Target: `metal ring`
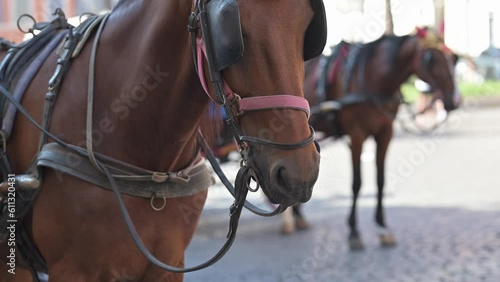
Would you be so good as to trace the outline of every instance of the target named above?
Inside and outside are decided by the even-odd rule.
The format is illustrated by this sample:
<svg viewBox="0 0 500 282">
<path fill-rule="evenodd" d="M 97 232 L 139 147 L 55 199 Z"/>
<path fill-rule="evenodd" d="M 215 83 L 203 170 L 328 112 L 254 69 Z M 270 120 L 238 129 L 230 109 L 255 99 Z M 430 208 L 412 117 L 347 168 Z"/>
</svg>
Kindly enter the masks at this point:
<svg viewBox="0 0 500 282">
<path fill-rule="evenodd" d="M 260 184 L 256 175 L 255 170 L 250 167 L 247 172 L 246 179 L 246 188 L 251 192 L 257 192 L 260 188 Z M 252 181 L 254 182 L 256 186 L 255 188 L 251 187 L 251 183 Z"/>
<path fill-rule="evenodd" d="M 82 14 L 79 17 L 79 22 L 80 24 L 84 22 L 86 20 L 91 17 L 96 16 L 96 14 L 94 13 L 86 12 Z"/>
<path fill-rule="evenodd" d="M 162 211 L 166 206 L 166 197 L 161 197 L 163 198 L 163 202 L 162 206 L 158 208 L 154 206 L 154 201 L 156 198 L 156 196 L 152 196 L 154 197 L 151 197 L 151 199 L 150 203 L 153 210 L 158 211 Z"/>
<path fill-rule="evenodd" d="M 32 33 L 34 36 L 33 30 L 36 24 L 36 21 L 33 16 L 32 16 L 28 14 L 24 14 L 20 16 L 17 21 L 17 26 L 20 31 L 25 34 Z M 23 30 L 21 26 L 21 21 L 26 18 L 31 20 L 33 23 L 32 27 L 27 30 Z"/>
<path fill-rule="evenodd" d="M 260 189 L 260 185 L 257 179 L 253 176 L 249 176 L 248 181 L 250 182 L 248 183 L 247 184 L 247 189 L 251 192 L 255 193 L 256 192 Z M 253 180 L 254 184 L 255 182 L 256 187 L 254 189 L 251 185 L 251 181 Z"/>
</svg>

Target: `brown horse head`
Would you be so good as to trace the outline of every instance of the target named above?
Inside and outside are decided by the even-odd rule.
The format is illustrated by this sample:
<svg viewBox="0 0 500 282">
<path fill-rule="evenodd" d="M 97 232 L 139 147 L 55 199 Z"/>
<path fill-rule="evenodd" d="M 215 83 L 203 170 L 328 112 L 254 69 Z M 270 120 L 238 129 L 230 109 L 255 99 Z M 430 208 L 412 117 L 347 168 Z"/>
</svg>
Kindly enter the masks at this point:
<svg viewBox="0 0 500 282">
<path fill-rule="evenodd" d="M 458 56 L 453 53 L 433 31 L 424 29 L 417 29 L 417 36 L 420 45 L 418 48 L 418 54 L 415 58 L 415 71 L 417 76 L 429 84 L 431 88 L 438 91 L 438 98 L 442 99 L 446 110 L 450 111 L 458 108 L 461 100 L 455 77 L 455 66 Z"/>
<path fill-rule="evenodd" d="M 226 84 L 237 96 L 236 100 L 266 96 L 287 95 L 303 98 L 304 60 L 316 55 L 322 51 L 325 39 L 321 36 L 313 36 L 318 29 L 323 29 L 324 15 L 322 1 L 314 0 L 294 0 L 292 1 L 240 1 L 239 6 L 244 53 L 236 62 L 223 69 L 222 75 Z M 292 148 L 282 148 L 249 142 L 249 160 L 256 171 L 258 180 L 264 192 L 272 202 L 287 205 L 308 201 L 312 194 L 312 188 L 318 177 L 320 156 L 314 144 Z M 237 116 L 242 136 L 248 136 L 271 142 L 283 144 L 296 144 L 308 139 L 312 133 L 309 128 L 307 114 L 301 109 L 271 105 L 267 109 L 243 112 L 237 109 L 233 110 Z M 210 96 L 215 99 L 214 88 L 209 85 Z"/>
</svg>

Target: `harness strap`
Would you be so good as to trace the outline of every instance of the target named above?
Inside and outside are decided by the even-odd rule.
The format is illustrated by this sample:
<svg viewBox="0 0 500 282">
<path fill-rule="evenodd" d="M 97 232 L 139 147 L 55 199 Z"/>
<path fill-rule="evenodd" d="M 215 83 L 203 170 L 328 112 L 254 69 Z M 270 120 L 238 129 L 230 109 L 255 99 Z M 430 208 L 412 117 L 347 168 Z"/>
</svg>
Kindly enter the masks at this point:
<svg viewBox="0 0 500 282">
<path fill-rule="evenodd" d="M 221 181 L 234 198 L 237 196 L 237 191 L 231 182 L 227 178 L 221 168 L 208 143 L 200 130 L 199 132 L 199 136 L 198 140 L 200 145 L 205 153 L 207 158 L 211 165 L 214 171 L 218 176 Z M 279 205 L 274 211 L 270 212 L 259 208 L 254 205 L 249 201 L 245 200 L 244 205 L 246 209 L 257 215 L 265 217 L 271 217 L 278 214 L 282 213 L 286 208 L 286 207 Z"/>
<path fill-rule="evenodd" d="M 181 268 L 168 265 L 159 260 L 152 254 L 149 251 L 142 241 L 132 221 L 118 189 L 116 181 L 108 169 L 104 166 L 102 166 L 105 174 L 109 181 L 114 193 L 117 198 L 121 213 L 134 242 L 143 255 L 153 264 L 162 269 L 176 273 L 183 273 L 196 271 L 210 266 L 217 262 L 225 255 L 232 245 L 235 239 L 239 220 L 246 196 L 248 192 L 248 189 L 238 189 L 234 202 L 230 209 L 230 220 L 229 229 L 226 242 L 218 252 L 209 260 L 197 266 L 189 268 Z M 250 179 L 245 177 L 246 173 L 240 170 L 236 179 L 237 185 L 240 183 L 249 183 Z"/>
<path fill-rule="evenodd" d="M 259 138 L 250 136 L 242 136 L 240 137 L 241 141 L 248 142 L 248 143 L 262 145 L 274 148 L 285 150 L 292 150 L 302 148 L 314 142 L 315 142 L 315 132 L 312 126 L 309 126 L 310 132 L 310 134 L 308 138 L 300 142 L 291 144 L 285 143 L 274 142 Z M 319 144 L 315 144 L 318 149 Z"/>
<path fill-rule="evenodd" d="M 19 80 L 16 84 L 13 94 L 17 101 L 21 100 L 24 93 L 28 87 L 31 81 L 47 58 L 50 54 L 57 46 L 60 42 L 62 38 L 66 35 L 66 32 L 61 32 L 54 37 L 43 49 L 36 57 L 27 69 L 28 70 L 24 71 Z M 3 119 L 2 129 L 5 133 L 7 139 L 11 134 L 12 129 L 17 110 L 11 103 L 7 108 L 7 110 Z"/>
<path fill-rule="evenodd" d="M 335 51 L 337 51 L 336 55 L 335 53 L 331 55 L 334 59 L 334 64 L 333 69 L 330 76 L 329 75 L 328 81 L 329 83 L 333 83 L 336 77 L 337 76 L 341 65 L 344 64 L 346 59 L 349 54 L 350 49 L 350 45 L 342 40 L 340 47 Z"/>
<path fill-rule="evenodd" d="M 416 53 L 413 57 L 412 62 L 412 67 L 414 72 L 417 72 L 419 66 L 422 62 L 423 50 L 419 48 Z"/>
<path fill-rule="evenodd" d="M 103 20 L 107 20 L 109 14 L 105 15 L 97 16 L 93 16 L 88 19 L 77 27 L 75 28 L 75 32 L 79 33 L 81 34 L 81 38 L 78 43 L 73 53 L 72 54 L 72 58 L 76 58 L 80 53 L 83 48 L 87 42 L 96 26 L 98 26 Z"/>
<path fill-rule="evenodd" d="M 87 153 L 90 161 L 96 168 L 102 172 L 104 172 L 102 168 L 98 164 L 94 155 L 92 138 L 93 132 L 93 103 L 95 83 L 95 70 L 97 49 L 100 38 L 105 25 L 108 19 L 110 14 L 107 14 L 101 22 L 97 31 L 92 47 L 89 62 L 88 87 L 87 113 L 86 126 L 86 139 Z"/>
<path fill-rule="evenodd" d="M 13 43 L 3 38 L 0 38 L 0 50 L 7 50 L 13 47 L 14 45 Z"/>
<path fill-rule="evenodd" d="M 146 170 L 122 162 L 100 154 L 96 153 L 96 160 L 99 159 L 101 164 L 114 174 L 119 173 L 121 177 L 114 176 L 118 185 L 119 192 L 132 196 L 151 199 L 152 198 L 174 198 L 192 196 L 205 190 L 215 182 L 208 169 L 203 158 L 197 162 L 182 170 L 177 172 L 159 173 Z M 36 165 L 50 168 L 70 175 L 103 188 L 110 190 L 112 189 L 107 178 L 102 172 L 95 168 L 87 158 L 77 154 L 74 151 L 78 151 L 84 154 L 84 149 L 73 145 L 69 145 L 73 151 L 69 150 L 56 143 L 49 143 L 44 146 L 36 158 Z M 190 186 L 190 190 L 185 188 Z"/>
</svg>

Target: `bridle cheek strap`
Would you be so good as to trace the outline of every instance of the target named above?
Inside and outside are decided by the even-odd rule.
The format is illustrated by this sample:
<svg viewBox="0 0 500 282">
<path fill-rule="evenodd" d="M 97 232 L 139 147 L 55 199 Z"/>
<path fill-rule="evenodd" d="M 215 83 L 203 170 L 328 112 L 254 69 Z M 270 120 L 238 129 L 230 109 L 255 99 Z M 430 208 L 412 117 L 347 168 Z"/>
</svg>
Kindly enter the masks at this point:
<svg viewBox="0 0 500 282">
<path fill-rule="evenodd" d="M 197 51 L 197 65 L 198 75 L 203 88 L 207 95 L 212 99 L 209 94 L 208 86 L 205 75 L 204 65 L 204 61 L 207 56 L 206 53 L 206 49 L 205 44 L 202 38 L 198 38 L 196 39 Z"/>
<path fill-rule="evenodd" d="M 412 64 L 413 70 L 416 73 L 419 67 L 422 63 L 423 58 L 423 54 L 426 52 L 422 49 L 421 48 L 413 58 Z M 437 97 L 442 99 L 444 98 L 444 94 L 440 89 L 433 91 L 438 93 Z M 433 79 L 430 75 L 425 69 L 425 65 L 424 67 L 424 72 L 427 77 L 428 75 L 428 79 L 433 80 Z M 433 83 L 428 83 L 432 86 L 430 87 L 433 87 Z"/>
<path fill-rule="evenodd" d="M 412 67 L 414 72 L 416 73 L 418 70 L 421 63 L 422 57 L 422 55 L 424 51 L 421 49 L 420 48 L 414 56 L 413 55 L 412 63 Z"/>
<path fill-rule="evenodd" d="M 205 43 L 202 38 L 198 38 L 196 39 L 197 47 L 197 65 L 198 75 L 203 88 L 208 97 L 213 101 L 213 99 L 209 92 L 205 74 L 204 65 L 205 60 L 207 60 L 206 46 Z M 230 88 L 226 82 L 224 80 L 224 90 L 225 94 L 229 101 L 233 100 L 235 96 L 234 93 Z"/>
</svg>

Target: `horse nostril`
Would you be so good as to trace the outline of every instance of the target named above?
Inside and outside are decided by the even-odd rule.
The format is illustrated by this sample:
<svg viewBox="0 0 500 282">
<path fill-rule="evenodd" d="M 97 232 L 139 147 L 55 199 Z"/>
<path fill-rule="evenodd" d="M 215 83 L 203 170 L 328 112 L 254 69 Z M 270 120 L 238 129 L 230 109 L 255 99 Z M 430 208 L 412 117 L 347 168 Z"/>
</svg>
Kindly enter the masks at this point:
<svg viewBox="0 0 500 282">
<path fill-rule="evenodd" d="M 285 173 L 285 168 L 283 167 L 279 168 L 278 168 L 276 172 L 276 183 L 278 187 L 286 187 L 286 180 L 285 182 L 286 176 L 284 175 Z"/>
<path fill-rule="evenodd" d="M 319 154 L 321 152 L 321 148 L 319 144 L 316 140 L 314 140 L 314 144 L 317 151 Z"/>
</svg>

